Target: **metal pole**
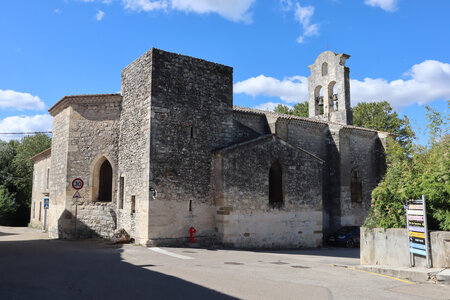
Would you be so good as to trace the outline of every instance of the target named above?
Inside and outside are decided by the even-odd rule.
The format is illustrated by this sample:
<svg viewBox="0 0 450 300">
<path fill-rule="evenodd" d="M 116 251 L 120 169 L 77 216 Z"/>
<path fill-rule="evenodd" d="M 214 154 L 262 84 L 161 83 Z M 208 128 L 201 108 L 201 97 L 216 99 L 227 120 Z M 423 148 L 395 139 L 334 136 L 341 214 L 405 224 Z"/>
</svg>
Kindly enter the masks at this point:
<svg viewBox="0 0 450 300">
<path fill-rule="evenodd" d="M 428 228 L 427 224 L 426 207 L 425 198 L 423 194 L 422 196 L 423 206 L 424 222 L 425 236 L 426 254 L 427 268 L 431 268 L 431 260 L 429 240 Z"/>
<path fill-rule="evenodd" d="M 412 254 L 410 250 L 410 245 L 409 228 L 408 210 L 409 206 L 408 205 L 408 200 L 406 200 L 406 206 L 405 204 L 406 212 L 406 222 L 407 228 L 406 226 L 407 232 L 408 243 L 409 261 L 409 267 L 413 267 Z"/>
<path fill-rule="evenodd" d="M 44 211 L 45 209 L 44 214 L 44 219 L 43 232 L 46 232 L 47 214 L 47 210 L 49 209 L 45 208 Z"/>
<path fill-rule="evenodd" d="M 77 237 L 77 205 L 78 197 L 75 197 L 76 201 L 75 206 L 75 240 Z"/>
</svg>

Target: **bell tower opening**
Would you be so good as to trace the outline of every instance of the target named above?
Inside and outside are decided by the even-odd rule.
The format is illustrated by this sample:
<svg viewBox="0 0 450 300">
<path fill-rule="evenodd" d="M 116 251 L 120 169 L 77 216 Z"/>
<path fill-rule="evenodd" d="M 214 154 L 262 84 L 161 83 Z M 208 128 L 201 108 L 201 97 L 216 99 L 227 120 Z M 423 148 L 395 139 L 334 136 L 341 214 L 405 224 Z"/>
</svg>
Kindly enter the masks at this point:
<svg viewBox="0 0 450 300">
<path fill-rule="evenodd" d="M 345 66 L 346 61 L 350 56 L 346 54 L 340 54 L 330 51 L 325 51 L 318 56 L 314 64 L 308 66 L 312 74 L 308 77 L 309 111 L 309 117 L 325 121 L 330 121 L 349 125 L 353 125 L 353 118 L 350 101 L 350 91 L 349 68 Z"/>
</svg>

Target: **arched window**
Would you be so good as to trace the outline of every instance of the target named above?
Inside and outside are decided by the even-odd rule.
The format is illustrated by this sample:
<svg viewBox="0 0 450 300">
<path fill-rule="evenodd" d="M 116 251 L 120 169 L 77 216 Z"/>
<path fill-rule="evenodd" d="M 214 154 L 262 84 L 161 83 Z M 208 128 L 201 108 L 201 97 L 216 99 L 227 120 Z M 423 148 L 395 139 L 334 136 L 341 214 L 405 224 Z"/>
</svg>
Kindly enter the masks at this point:
<svg viewBox="0 0 450 300">
<path fill-rule="evenodd" d="M 358 173 L 355 169 L 353 172 L 352 170 L 351 187 L 351 202 L 357 203 L 361 203 L 362 201 L 362 183 Z"/>
<path fill-rule="evenodd" d="M 323 93 L 323 89 L 321 85 L 320 85 L 315 88 L 315 98 L 316 104 L 315 102 L 316 115 L 319 114 L 321 114 L 320 115 L 324 113 L 324 108 L 323 110 L 324 104 Z"/>
<path fill-rule="evenodd" d="M 283 205 L 283 198 L 282 175 L 282 170 L 281 166 L 278 161 L 273 163 L 270 169 L 269 174 L 269 206 L 273 208 L 281 208 Z"/>
<path fill-rule="evenodd" d="M 337 86 L 335 81 L 331 81 L 328 86 L 328 93 L 330 101 L 330 105 L 332 105 L 333 109 L 329 111 L 338 111 L 338 103 Z"/>
<path fill-rule="evenodd" d="M 328 65 L 325 61 L 322 65 L 322 76 L 324 76 L 328 75 Z"/>
<path fill-rule="evenodd" d="M 99 177 L 99 190 L 98 201 L 107 202 L 111 202 L 112 196 L 112 168 L 110 162 L 106 159 L 102 164 L 100 168 Z"/>
</svg>

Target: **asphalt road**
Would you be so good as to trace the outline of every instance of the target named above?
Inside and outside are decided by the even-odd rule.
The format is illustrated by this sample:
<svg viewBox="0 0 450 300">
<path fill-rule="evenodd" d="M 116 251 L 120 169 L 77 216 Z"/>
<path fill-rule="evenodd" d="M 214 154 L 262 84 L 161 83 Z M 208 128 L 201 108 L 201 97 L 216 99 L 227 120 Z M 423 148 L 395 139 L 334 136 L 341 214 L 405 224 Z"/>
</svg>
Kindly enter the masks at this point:
<svg viewBox="0 0 450 300">
<path fill-rule="evenodd" d="M 359 263 L 359 249 L 332 248 L 328 249 L 272 251 L 249 251 L 225 249 L 167 248 L 149 248 L 133 245 L 116 246 L 97 240 L 68 241 L 64 240 L 49 240 L 39 231 L 28 228 L 0 227 L 0 299 L 230 299 L 234 298 L 251 299 L 450 299 L 450 285 L 418 284 L 345 268 Z"/>
</svg>

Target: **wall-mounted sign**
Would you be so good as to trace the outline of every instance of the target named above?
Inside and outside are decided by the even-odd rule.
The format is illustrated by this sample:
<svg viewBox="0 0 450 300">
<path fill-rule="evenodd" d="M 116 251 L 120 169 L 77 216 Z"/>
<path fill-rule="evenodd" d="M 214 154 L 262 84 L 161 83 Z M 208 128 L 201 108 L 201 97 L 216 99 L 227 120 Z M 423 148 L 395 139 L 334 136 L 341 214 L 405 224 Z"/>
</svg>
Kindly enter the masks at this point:
<svg viewBox="0 0 450 300">
<path fill-rule="evenodd" d="M 427 267 L 430 268 L 431 267 L 431 263 L 429 247 L 429 241 L 427 225 L 426 212 L 426 207 L 425 198 L 423 195 L 422 198 L 418 200 L 408 200 L 405 207 L 406 209 L 407 226 L 409 243 L 410 267 L 415 265 L 414 254 L 416 255 L 425 256 L 427 261 Z"/>
<path fill-rule="evenodd" d="M 44 209 L 48 209 L 49 207 L 49 199 L 50 198 L 46 197 L 44 199 Z"/>
</svg>

